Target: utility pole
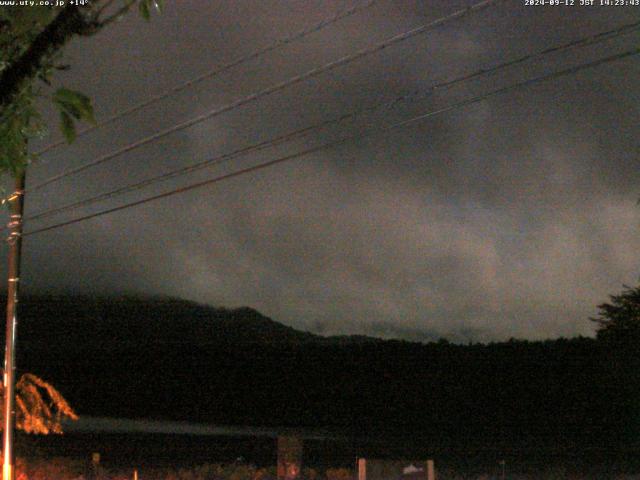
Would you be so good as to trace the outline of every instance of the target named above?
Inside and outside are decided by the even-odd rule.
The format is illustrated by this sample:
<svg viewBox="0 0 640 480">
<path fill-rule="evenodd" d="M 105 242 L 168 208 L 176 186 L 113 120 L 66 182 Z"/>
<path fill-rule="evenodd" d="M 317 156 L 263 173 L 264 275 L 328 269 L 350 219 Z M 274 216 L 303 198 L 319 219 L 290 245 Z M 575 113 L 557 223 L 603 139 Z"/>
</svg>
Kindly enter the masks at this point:
<svg viewBox="0 0 640 480">
<path fill-rule="evenodd" d="M 14 441 L 15 421 L 15 346 L 16 337 L 17 315 L 21 253 L 24 198 L 25 172 L 24 168 L 15 175 L 15 190 L 7 199 L 10 205 L 10 220 L 7 226 L 9 230 L 7 241 L 9 247 L 8 258 L 6 338 L 4 369 L 4 409 L 3 452 L 3 480 L 15 480 L 15 465 Z"/>
</svg>

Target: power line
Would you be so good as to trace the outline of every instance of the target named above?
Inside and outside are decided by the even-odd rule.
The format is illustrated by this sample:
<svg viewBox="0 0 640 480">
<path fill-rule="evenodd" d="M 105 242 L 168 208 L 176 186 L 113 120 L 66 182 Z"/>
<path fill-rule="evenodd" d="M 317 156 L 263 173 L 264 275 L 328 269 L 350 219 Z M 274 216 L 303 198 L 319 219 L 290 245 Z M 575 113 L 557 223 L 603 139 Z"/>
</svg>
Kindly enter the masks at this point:
<svg viewBox="0 0 640 480">
<path fill-rule="evenodd" d="M 260 170 L 298 158 L 330 149 L 354 140 L 358 140 L 370 137 L 375 134 L 391 131 L 437 115 L 455 110 L 501 94 L 549 80 L 577 73 L 581 71 L 640 54 L 640 47 L 624 52 L 555 72 L 537 77 L 497 89 L 492 91 L 436 110 L 430 111 L 403 121 L 387 126 L 375 128 L 363 133 L 345 137 L 341 139 L 249 167 L 227 174 L 216 177 L 132 202 L 34 230 L 24 233 L 23 236 L 29 236 L 59 228 L 143 204 L 216 183 L 245 174 Z"/>
<path fill-rule="evenodd" d="M 93 161 L 75 168 L 70 169 L 26 189 L 26 191 L 34 191 L 68 176 L 75 174 L 110 160 L 163 137 L 240 107 L 299 83 L 357 60 L 414 37 L 446 23 L 487 7 L 504 0 L 484 0 L 471 6 L 458 10 L 453 13 L 440 18 L 416 28 L 394 36 L 373 46 L 360 50 L 353 54 L 344 56 L 339 59 L 312 69 L 302 74 L 295 76 L 237 100 L 231 103 L 165 129 L 98 158 Z"/>
<path fill-rule="evenodd" d="M 277 137 L 247 146 L 228 153 L 216 156 L 201 162 L 153 177 L 101 194 L 59 207 L 37 213 L 24 219 L 27 220 L 34 220 L 43 218 L 72 209 L 87 206 L 97 202 L 118 196 L 122 194 L 137 190 L 153 184 L 193 172 L 208 167 L 221 164 L 250 153 L 257 152 L 298 138 L 302 138 L 317 130 L 340 123 L 369 111 L 377 110 L 396 103 L 407 97 L 400 97 L 384 104 L 378 104 L 368 108 L 352 112 L 300 129 L 281 135 Z"/>
<path fill-rule="evenodd" d="M 365 4 L 358 5 L 329 17 L 310 27 L 302 30 L 290 36 L 278 40 L 271 44 L 209 71 L 147 99 L 113 115 L 95 125 L 82 129 L 77 133 L 76 137 L 82 136 L 132 114 L 146 107 L 180 92 L 203 81 L 214 77 L 242 64 L 260 57 L 279 48 L 294 42 L 319 31 L 341 20 L 354 15 L 371 7 L 380 0 L 368 0 Z M 65 140 L 61 140 L 45 147 L 35 154 L 40 155 L 66 144 Z"/>
<path fill-rule="evenodd" d="M 587 46 L 595 44 L 637 31 L 640 27 L 640 21 L 628 23 L 617 28 L 575 40 L 569 42 L 558 46 L 548 48 L 528 54 L 522 56 L 502 64 L 498 67 L 485 70 L 480 70 L 469 75 L 443 84 L 437 88 L 449 87 L 454 84 L 474 78 L 487 73 L 493 73 L 496 71 L 522 63 L 554 53 L 574 48 Z"/>
<path fill-rule="evenodd" d="M 26 220 L 33 220 L 45 218 L 65 211 L 90 205 L 97 202 L 115 197 L 163 181 L 193 172 L 205 168 L 227 162 L 242 156 L 278 145 L 296 138 L 307 136 L 317 130 L 331 126 L 375 110 L 392 107 L 397 104 L 412 99 L 423 98 L 442 88 L 448 88 L 463 82 L 495 73 L 506 68 L 547 55 L 569 49 L 591 45 L 633 32 L 640 28 L 640 21 L 623 25 L 617 28 L 571 41 L 564 44 L 540 50 L 527 54 L 489 68 L 482 68 L 472 73 L 433 85 L 423 92 L 417 92 L 399 96 L 392 100 L 361 109 L 300 129 L 224 154 L 216 156 L 189 166 L 174 170 L 104 193 L 58 207 L 43 211 L 27 217 Z"/>
</svg>

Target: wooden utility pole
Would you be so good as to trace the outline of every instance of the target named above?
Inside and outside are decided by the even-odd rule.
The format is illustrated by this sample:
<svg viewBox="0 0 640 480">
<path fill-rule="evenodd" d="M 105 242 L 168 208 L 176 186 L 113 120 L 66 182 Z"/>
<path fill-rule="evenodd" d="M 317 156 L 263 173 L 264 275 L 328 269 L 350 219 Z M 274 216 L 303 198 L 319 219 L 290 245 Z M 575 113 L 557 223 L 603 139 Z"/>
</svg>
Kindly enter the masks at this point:
<svg viewBox="0 0 640 480">
<path fill-rule="evenodd" d="M 364 458 L 358 458 L 357 461 L 357 480 L 366 480 L 367 478 L 366 463 L 366 459 Z"/>
<path fill-rule="evenodd" d="M 15 461 L 14 442 L 15 420 L 15 348 L 17 321 L 17 312 L 19 285 L 21 253 L 24 197 L 25 173 L 23 169 L 15 175 L 15 191 L 7 199 L 10 205 L 10 220 L 7 226 L 9 230 L 7 241 L 9 247 L 8 258 L 6 335 L 6 342 L 4 368 L 4 410 L 3 453 L 3 480 L 15 480 Z"/>
<path fill-rule="evenodd" d="M 427 480 L 435 480 L 436 476 L 435 474 L 435 470 L 434 461 L 430 459 L 428 460 L 427 461 Z"/>
</svg>

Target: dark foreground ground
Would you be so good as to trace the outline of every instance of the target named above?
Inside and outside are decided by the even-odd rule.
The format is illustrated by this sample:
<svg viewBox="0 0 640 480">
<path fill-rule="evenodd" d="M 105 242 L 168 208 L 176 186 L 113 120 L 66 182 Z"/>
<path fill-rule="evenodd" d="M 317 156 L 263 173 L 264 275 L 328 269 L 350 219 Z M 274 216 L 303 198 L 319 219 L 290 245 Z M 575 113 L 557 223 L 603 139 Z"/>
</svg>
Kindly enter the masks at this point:
<svg viewBox="0 0 640 480">
<path fill-rule="evenodd" d="M 502 478 L 501 460 L 505 462 L 506 478 L 519 479 L 523 478 L 623 479 L 640 478 L 640 449 L 624 451 L 603 446 L 588 450 L 573 449 L 541 444 L 527 450 L 511 451 L 486 445 L 462 450 L 444 450 L 436 445 L 431 446 L 410 440 L 386 441 L 375 439 L 368 443 L 363 441 L 310 440 L 305 442 L 304 467 L 323 475 L 336 469 L 345 469 L 337 475 L 353 475 L 357 457 L 397 459 L 420 459 L 433 458 L 440 473 L 439 480 L 451 479 Z M 82 464 L 87 471 L 91 471 L 91 454 L 100 452 L 102 468 L 106 471 L 121 472 L 158 469 L 162 471 L 185 469 L 190 470 L 205 464 L 250 465 L 269 471 L 276 463 L 276 440 L 272 438 L 238 438 L 186 435 L 148 434 L 67 434 L 62 436 L 48 437 L 20 436 L 17 455 L 35 461 L 60 457 L 75 461 L 76 468 Z M 218 475 L 202 477 L 225 480 Z"/>
</svg>

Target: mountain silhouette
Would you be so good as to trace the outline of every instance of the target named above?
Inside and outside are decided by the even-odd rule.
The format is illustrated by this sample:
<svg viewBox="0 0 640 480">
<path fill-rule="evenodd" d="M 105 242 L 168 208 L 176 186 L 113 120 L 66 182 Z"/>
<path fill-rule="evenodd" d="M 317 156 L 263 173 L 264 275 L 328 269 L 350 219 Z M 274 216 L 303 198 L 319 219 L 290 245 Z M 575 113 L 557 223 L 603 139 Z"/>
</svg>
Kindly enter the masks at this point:
<svg viewBox="0 0 640 480">
<path fill-rule="evenodd" d="M 22 297 L 17 348 L 19 370 L 32 372 L 55 384 L 81 415 L 190 421 L 214 424 L 326 428 L 359 435 L 411 435 L 420 441 L 459 446 L 497 445 L 540 447 L 619 445 L 634 441 L 638 434 L 637 409 L 640 387 L 638 356 L 611 348 L 595 339 L 585 338 L 458 345 L 443 341 L 429 344 L 355 336 L 324 337 L 286 327 L 250 308 L 224 309 L 166 297 L 42 295 Z"/>
<path fill-rule="evenodd" d="M 272 320 L 253 309 L 246 307 L 234 309 L 216 308 L 188 301 L 166 297 L 148 297 L 124 296 L 102 297 L 59 295 L 24 296 L 19 305 L 20 342 L 30 348 L 119 348 L 127 345 L 139 347 L 155 345 L 182 345 L 203 346 L 209 344 L 282 344 L 320 341 L 321 337 L 294 329 Z"/>
</svg>

